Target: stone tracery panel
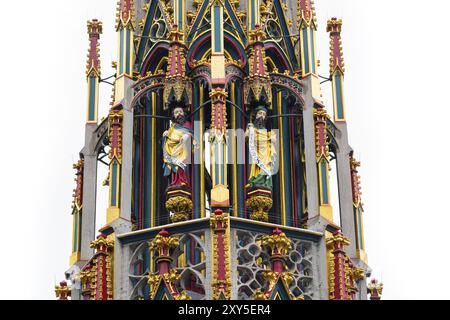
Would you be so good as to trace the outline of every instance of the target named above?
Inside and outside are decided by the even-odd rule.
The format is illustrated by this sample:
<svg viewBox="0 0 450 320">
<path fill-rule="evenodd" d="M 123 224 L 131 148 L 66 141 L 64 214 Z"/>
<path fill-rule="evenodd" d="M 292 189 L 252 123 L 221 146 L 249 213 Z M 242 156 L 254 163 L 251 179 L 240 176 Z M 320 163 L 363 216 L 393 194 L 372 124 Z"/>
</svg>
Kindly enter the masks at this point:
<svg viewBox="0 0 450 320">
<path fill-rule="evenodd" d="M 174 234 L 173 237 L 179 237 L 180 241 L 180 245 L 173 253 L 171 257 L 172 259 L 171 268 L 177 270 L 181 276 L 181 280 L 177 284 L 180 293 L 185 289 L 189 296 L 196 300 L 206 299 L 207 292 L 206 265 L 207 259 L 211 259 L 209 251 L 205 249 L 207 238 L 204 231 L 182 234 Z M 152 239 L 130 244 L 131 254 L 129 264 L 129 272 L 128 276 L 131 284 L 130 300 L 143 299 L 148 299 L 148 277 L 151 271 L 149 270 L 155 270 L 155 266 L 154 262 L 155 256 L 151 257 L 148 244 Z M 194 255 L 190 258 L 185 257 L 189 254 Z"/>
<path fill-rule="evenodd" d="M 259 246 L 261 239 L 265 234 L 243 230 L 235 230 L 234 243 L 232 244 L 234 248 L 237 260 L 237 276 L 237 298 L 240 300 L 251 300 L 256 289 L 265 288 L 267 284 L 262 275 L 263 271 L 270 268 L 269 253 Z M 291 239 L 293 242 L 293 248 L 287 256 L 286 261 L 287 271 L 292 273 L 294 280 L 290 285 L 291 292 L 296 296 L 304 295 L 305 300 L 312 300 L 314 296 L 314 278 L 312 242 L 296 239 Z"/>
</svg>

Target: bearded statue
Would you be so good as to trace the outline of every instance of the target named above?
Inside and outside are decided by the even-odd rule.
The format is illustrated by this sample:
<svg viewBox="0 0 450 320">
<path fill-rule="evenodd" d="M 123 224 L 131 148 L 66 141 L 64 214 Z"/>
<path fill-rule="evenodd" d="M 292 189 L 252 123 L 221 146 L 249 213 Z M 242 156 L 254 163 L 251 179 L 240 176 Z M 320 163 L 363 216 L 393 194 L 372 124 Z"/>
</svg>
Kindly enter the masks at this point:
<svg viewBox="0 0 450 320">
<path fill-rule="evenodd" d="M 164 141 L 163 146 L 164 176 L 169 177 L 169 188 L 174 187 L 189 188 L 189 181 L 187 168 L 191 155 L 191 143 L 193 135 L 192 125 L 187 119 L 183 107 L 175 107 L 172 113 L 172 120 L 169 129 L 163 133 L 163 137 Z"/>
<path fill-rule="evenodd" d="M 250 173 L 248 181 L 247 188 L 264 187 L 262 188 L 272 189 L 272 178 L 274 165 L 276 161 L 277 155 L 275 146 L 276 140 L 276 136 L 274 132 L 267 130 L 266 126 L 268 110 L 262 105 L 255 110 L 256 113 L 253 122 L 249 124 L 246 133 L 248 139 L 249 151 L 251 158 L 251 162 Z"/>
</svg>

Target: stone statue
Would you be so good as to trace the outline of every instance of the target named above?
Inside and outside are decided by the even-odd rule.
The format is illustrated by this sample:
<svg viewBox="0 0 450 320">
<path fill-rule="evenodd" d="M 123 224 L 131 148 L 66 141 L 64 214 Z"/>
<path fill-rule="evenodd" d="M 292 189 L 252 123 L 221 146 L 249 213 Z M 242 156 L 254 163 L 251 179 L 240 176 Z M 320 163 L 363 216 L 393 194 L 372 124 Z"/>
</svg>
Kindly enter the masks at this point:
<svg viewBox="0 0 450 320">
<path fill-rule="evenodd" d="M 249 124 L 246 132 L 246 137 L 248 138 L 249 152 L 252 162 L 251 160 L 250 174 L 248 180 L 247 188 L 264 187 L 262 188 L 272 189 L 272 177 L 275 173 L 272 171 L 277 158 L 276 147 L 275 149 L 276 137 L 275 133 L 266 129 L 267 113 L 267 109 L 261 105 L 255 111 L 256 113 L 253 122 Z"/>
<path fill-rule="evenodd" d="M 187 169 L 187 165 L 190 160 L 192 148 L 190 142 L 192 141 L 193 133 L 191 122 L 187 121 L 183 107 L 175 107 L 172 113 L 172 121 L 169 129 L 163 133 L 163 137 L 164 141 L 163 146 L 164 176 L 169 177 L 170 175 L 169 187 L 189 188 L 189 181 Z"/>
<path fill-rule="evenodd" d="M 276 142 L 276 137 L 275 132 L 267 130 L 266 125 L 268 111 L 264 106 L 256 107 L 253 123 L 249 124 L 246 132 L 246 136 L 248 140 L 249 153 L 251 157 L 250 172 L 246 189 L 247 200 L 246 201 L 247 208 L 252 212 L 251 219 L 259 221 L 268 222 L 269 220 L 268 214 L 273 204 L 272 195 L 272 177 L 275 173 L 274 170 L 277 159 L 277 155 L 275 146 Z"/>
</svg>

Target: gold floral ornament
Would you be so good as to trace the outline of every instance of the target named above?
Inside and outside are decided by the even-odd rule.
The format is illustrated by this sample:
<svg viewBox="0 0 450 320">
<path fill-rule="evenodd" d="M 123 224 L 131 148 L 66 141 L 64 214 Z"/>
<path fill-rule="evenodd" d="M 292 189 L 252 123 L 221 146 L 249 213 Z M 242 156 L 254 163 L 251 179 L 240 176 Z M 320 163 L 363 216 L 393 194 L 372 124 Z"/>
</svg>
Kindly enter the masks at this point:
<svg viewBox="0 0 450 320">
<path fill-rule="evenodd" d="M 55 286 L 55 291 L 56 297 L 60 300 L 69 300 L 67 299 L 70 295 L 71 297 L 71 290 L 68 286 L 66 281 L 61 281 L 60 284 Z"/>
<path fill-rule="evenodd" d="M 374 279 L 372 279 L 370 283 L 367 286 L 367 290 L 370 295 L 371 295 L 370 300 L 380 300 L 383 290 L 384 285 L 383 284 L 378 282 L 378 280 Z"/>
<path fill-rule="evenodd" d="M 155 238 L 155 239 L 149 242 L 149 247 L 151 252 L 159 251 L 158 252 L 159 256 L 170 256 L 169 250 L 175 248 L 179 246 L 179 238 L 177 237 L 169 237 L 169 233 L 165 230 L 162 230 Z"/>
<path fill-rule="evenodd" d="M 246 205 L 252 213 L 251 215 L 251 219 L 256 221 L 267 222 L 269 221 L 268 212 L 272 207 L 273 203 L 273 201 L 270 197 L 263 195 L 258 195 L 250 198 L 246 201 Z"/>
<path fill-rule="evenodd" d="M 193 204 L 191 200 L 190 199 L 183 196 L 175 196 L 177 197 L 172 197 L 167 200 L 166 203 L 166 208 L 168 211 L 173 213 L 171 220 L 173 223 L 186 221 L 189 220 L 190 212 L 192 212 Z"/>
<path fill-rule="evenodd" d="M 273 232 L 273 234 L 268 236 L 264 236 L 261 243 L 262 246 L 269 247 L 272 253 L 272 255 L 285 256 L 292 247 L 292 241 L 286 236 L 284 232 L 283 232 L 277 228 Z"/>
<path fill-rule="evenodd" d="M 256 290 L 253 295 L 252 298 L 255 300 L 268 300 L 268 295 L 265 293 L 260 289 L 256 289 Z"/>
</svg>

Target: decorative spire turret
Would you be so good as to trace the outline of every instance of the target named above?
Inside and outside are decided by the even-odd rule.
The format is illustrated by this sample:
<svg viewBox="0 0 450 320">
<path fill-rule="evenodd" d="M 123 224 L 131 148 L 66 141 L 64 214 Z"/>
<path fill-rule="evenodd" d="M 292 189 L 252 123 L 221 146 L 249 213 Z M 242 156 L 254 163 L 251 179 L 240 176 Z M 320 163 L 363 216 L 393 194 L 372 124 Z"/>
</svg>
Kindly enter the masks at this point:
<svg viewBox="0 0 450 320">
<path fill-rule="evenodd" d="M 334 113 L 334 120 L 337 122 L 346 122 L 345 112 L 344 85 L 344 78 L 345 70 L 341 39 L 342 21 L 335 18 L 328 20 L 327 30 L 330 34 L 330 77 L 332 81 Z"/>
<path fill-rule="evenodd" d="M 212 269 L 212 287 L 213 291 L 212 296 L 212 300 L 227 300 L 231 299 L 231 267 L 230 269 L 231 262 L 230 233 L 230 218 L 228 213 L 224 213 L 221 209 L 216 209 L 210 220 L 210 223 L 212 235 L 212 247 L 214 259 Z"/>
<path fill-rule="evenodd" d="M 108 134 L 110 141 L 110 153 L 109 151 L 110 167 L 108 180 L 109 190 L 109 206 L 107 210 L 107 223 L 109 224 L 120 217 L 120 200 L 121 180 L 122 158 L 122 150 L 123 118 L 123 110 L 114 109 L 110 111 L 109 118 L 109 127 Z"/>
<path fill-rule="evenodd" d="M 93 300 L 113 300 L 113 259 L 114 241 L 110 239 L 104 234 L 100 234 L 97 239 L 91 242 L 91 248 L 95 249 L 96 253 L 90 263 L 92 263 L 92 270 L 94 271 L 93 278 L 91 281 L 92 284 L 91 293 Z"/>
<path fill-rule="evenodd" d="M 66 281 L 61 281 L 59 285 L 55 286 L 55 293 L 58 300 L 68 300 L 68 296 L 69 298 L 71 296 L 71 292 L 70 287 L 69 288 Z"/>
<path fill-rule="evenodd" d="M 98 120 L 98 110 L 99 88 L 99 84 L 101 73 L 99 49 L 99 40 L 102 33 L 102 23 L 96 19 L 87 22 L 87 25 L 89 37 L 89 46 L 87 58 L 86 74 L 87 78 L 88 86 L 87 119 L 87 123 L 93 124 L 97 124 Z"/>
<path fill-rule="evenodd" d="M 118 6 L 116 16 L 116 30 L 118 31 L 121 29 L 126 28 L 132 30 L 136 29 L 135 28 L 134 17 L 134 0 L 119 0 L 117 4 Z"/>
<path fill-rule="evenodd" d="M 316 22 L 316 16 L 314 2 L 313 0 L 299 0 L 298 7 L 298 15 L 297 15 L 299 23 L 299 27 L 301 28 L 305 27 L 310 26 L 314 28 L 314 30 L 317 30 Z"/>
<path fill-rule="evenodd" d="M 247 77 L 244 86 L 244 95 L 246 104 L 250 104 L 253 100 L 256 102 L 262 102 L 271 107 L 272 97 L 272 93 L 270 79 L 265 60 L 266 59 L 263 41 L 265 37 L 265 33 L 259 25 L 257 25 L 254 30 L 249 32 L 249 45 L 247 49 L 249 62 L 249 77 Z"/>
<path fill-rule="evenodd" d="M 191 105 L 191 85 L 188 80 L 185 69 L 186 63 L 186 47 L 182 42 L 183 36 L 183 32 L 179 29 L 177 25 L 174 25 L 170 33 L 170 37 L 171 41 L 169 51 L 167 72 L 165 81 L 164 92 L 164 98 L 165 108 L 168 108 L 170 103 L 174 103 L 178 104 L 187 105 Z"/>
<path fill-rule="evenodd" d="M 116 30 L 118 34 L 119 43 L 118 44 L 118 56 L 116 66 L 116 81 L 114 91 L 114 101 L 113 105 L 117 105 L 120 104 L 125 96 L 125 77 L 132 78 L 133 76 L 134 56 L 134 34 L 135 30 L 134 13 L 134 0 L 120 0 L 118 3 L 116 26 Z"/>
<path fill-rule="evenodd" d="M 353 157 L 353 151 L 350 155 L 350 162 L 351 180 L 353 200 L 353 209 L 354 215 L 355 227 L 356 249 L 357 257 L 367 264 L 368 260 L 367 255 L 365 251 L 364 234 L 363 223 L 363 205 L 361 199 L 361 194 L 360 177 L 358 173 L 358 167 L 360 167 L 360 162 L 356 161 Z"/>
<path fill-rule="evenodd" d="M 328 252 L 329 278 L 329 298 L 332 300 L 350 300 L 352 297 L 349 291 L 348 283 L 347 279 L 348 275 L 346 267 L 346 259 L 347 259 L 344 248 L 350 244 L 349 239 L 343 236 L 342 232 L 338 231 L 326 240 Z"/>
<path fill-rule="evenodd" d="M 263 278 L 268 281 L 268 285 L 265 291 L 257 289 L 252 297 L 256 300 L 279 300 L 283 296 L 289 300 L 305 300 L 303 295 L 296 297 L 289 288 L 290 285 L 294 279 L 293 274 L 290 272 L 286 271 L 286 256 L 292 248 L 292 241 L 279 229 L 277 228 L 273 230 L 272 235 L 264 236 L 261 241 L 261 247 L 265 247 L 269 249 L 271 265 L 271 270 L 265 270 L 262 274 Z"/>
<path fill-rule="evenodd" d="M 271 235 L 263 237 L 261 244 L 263 247 L 267 247 L 270 249 L 272 266 L 272 271 L 279 273 L 284 272 L 285 268 L 285 259 L 287 254 L 292 247 L 292 241 L 279 229 L 277 228 L 273 230 Z"/>
<path fill-rule="evenodd" d="M 179 246 L 179 239 L 175 237 L 170 237 L 170 234 L 164 229 L 159 232 L 159 233 L 149 244 L 150 251 L 153 253 L 157 253 L 156 262 L 158 268 L 158 272 L 161 276 L 167 273 L 169 273 L 170 269 L 170 264 L 172 260 L 171 255 L 173 250 Z"/>
<path fill-rule="evenodd" d="M 323 107 L 319 106 L 314 112 L 315 124 L 316 154 L 318 176 L 319 196 L 319 214 L 331 222 L 333 221 L 333 212 L 330 199 L 329 170 L 329 161 L 330 157 L 329 153 L 328 136 L 328 125 L 329 117 L 326 111 Z"/>
<path fill-rule="evenodd" d="M 83 183 L 84 161 L 80 160 L 72 166 L 76 171 L 76 178 L 75 176 L 76 187 L 73 191 L 73 202 L 72 206 L 73 226 L 72 249 L 72 253 L 70 259 L 70 264 L 71 266 L 80 260 L 81 248 L 81 221 L 83 198 Z"/>
<path fill-rule="evenodd" d="M 378 282 L 378 280 L 374 279 L 373 278 L 369 284 L 368 283 L 367 290 L 369 295 L 370 293 L 370 300 L 381 300 L 382 293 L 383 289 L 383 284 Z"/>
<path fill-rule="evenodd" d="M 298 25 L 300 36 L 300 60 L 302 71 L 302 76 L 305 77 L 312 74 L 317 75 L 316 45 L 315 34 L 317 29 L 314 4 L 313 0 L 299 0 L 297 13 L 298 21 Z"/>
<path fill-rule="evenodd" d="M 170 237 L 170 233 L 164 229 L 159 232 L 155 239 L 149 242 L 149 248 L 153 256 L 156 255 L 155 261 L 158 267 L 158 272 L 154 274 L 149 275 L 148 283 L 151 285 L 150 300 L 191 300 L 191 297 L 187 295 L 186 291 L 179 293 L 175 285 L 176 282 L 180 281 L 181 277 L 176 270 L 170 267 L 172 260 L 171 256 L 174 250 L 180 245 L 178 237 Z"/>
<path fill-rule="evenodd" d="M 98 77 L 101 74 L 99 49 L 99 40 L 103 30 L 102 22 L 101 22 L 96 19 L 92 20 L 87 22 L 87 25 L 89 37 L 89 41 L 90 45 L 88 51 L 88 56 L 86 72 L 88 78 L 93 71 Z"/>
</svg>

